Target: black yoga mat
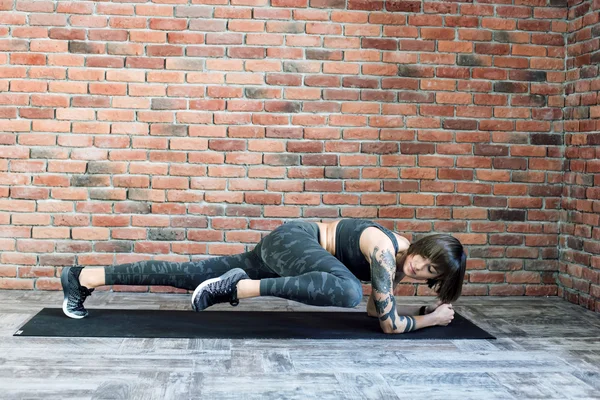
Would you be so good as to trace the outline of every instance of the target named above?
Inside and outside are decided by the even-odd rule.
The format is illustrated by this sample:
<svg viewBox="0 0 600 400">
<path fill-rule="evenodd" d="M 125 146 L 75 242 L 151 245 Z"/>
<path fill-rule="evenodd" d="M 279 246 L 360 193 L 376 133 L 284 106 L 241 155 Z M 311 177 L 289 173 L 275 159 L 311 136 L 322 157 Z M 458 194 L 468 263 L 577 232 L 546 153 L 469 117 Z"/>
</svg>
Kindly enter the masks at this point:
<svg viewBox="0 0 600 400">
<path fill-rule="evenodd" d="M 365 312 L 330 312 L 206 311 L 202 312 L 184 311 L 154 310 L 90 309 L 88 317 L 78 320 L 66 317 L 60 308 L 44 308 L 16 332 L 13 336 L 62 337 L 109 337 L 132 338 L 197 338 L 248 339 L 496 339 L 457 313 L 452 323 L 445 327 L 436 326 L 398 335 L 384 334 L 381 330 L 377 319 L 368 317 Z"/>
</svg>

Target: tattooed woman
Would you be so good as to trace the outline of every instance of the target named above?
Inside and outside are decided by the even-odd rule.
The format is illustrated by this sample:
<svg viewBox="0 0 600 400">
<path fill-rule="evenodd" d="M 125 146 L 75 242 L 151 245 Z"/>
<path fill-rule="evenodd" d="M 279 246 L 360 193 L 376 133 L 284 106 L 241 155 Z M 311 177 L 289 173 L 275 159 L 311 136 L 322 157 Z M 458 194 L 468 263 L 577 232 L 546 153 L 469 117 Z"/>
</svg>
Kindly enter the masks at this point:
<svg viewBox="0 0 600 400">
<path fill-rule="evenodd" d="M 251 251 L 231 256 L 215 257 L 195 262 L 173 262 L 150 260 L 98 268 L 66 267 L 60 275 L 64 293 L 63 311 L 71 318 L 82 318 L 88 315 L 83 303 L 96 287 L 106 285 L 159 285 L 194 290 L 191 301 L 193 310 L 200 311 L 214 304 L 224 302 L 237 305 L 240 299 L 261 296 L 272 296 L 297 301 L 305 304 L 321 306 L 355 307 L 363 300 L 361 281 L 371 282 L 372 291 L 367 303 L 367 315 L 379 318 L 380 326 L 385 333 L 403 333 L 434 325 L 447 325 L 453 320 L 454 312 L 451 303 L 460 296 L 465 272 L 466 256 L 461 242 L 449 235 L 429 235 L 411 244 L 407 239 L 372 221 L 361 219 L 343 219 L 338 221 L 323 223 L 318 222 L 292 221 L 279 226 L 263 238 Z M 416 310 L 397 310 L 393 292 L 396 285 L 405 277 L 425 281 L 437 292 L 438 302 Z"/>
</svg>

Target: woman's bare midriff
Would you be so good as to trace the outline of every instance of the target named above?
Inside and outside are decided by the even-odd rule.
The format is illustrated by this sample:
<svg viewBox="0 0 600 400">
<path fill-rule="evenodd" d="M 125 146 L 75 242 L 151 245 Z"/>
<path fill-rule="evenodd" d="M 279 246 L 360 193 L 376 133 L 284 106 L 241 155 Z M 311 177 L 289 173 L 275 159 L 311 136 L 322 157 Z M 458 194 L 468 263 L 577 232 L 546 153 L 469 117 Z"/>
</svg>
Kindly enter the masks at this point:
<svg viewBox="0 0 600 400">
<path fill-rule="evenodd" d="M 337 226 L 340 221 L 324 222 L 315 222 L 319 226 L 320 242 L 321 246 L 334 256 L 335 254 L 335 248 L 336 230 Z M 394 232 L 394 235 L 402 249 L 408 248 L 409 243 L 407 239 L 399 235 Z M 361 243 L 363 239 L 361 235 Z"/>
<path fill-rule="evenodd" d="M 335 254 L 335 236 L 337 224 L 341 221 L 337 221 L 327 222 L 316 222 L 319 227 L 320 241 L 321 246 L 334 256 Z"/>
</svg>

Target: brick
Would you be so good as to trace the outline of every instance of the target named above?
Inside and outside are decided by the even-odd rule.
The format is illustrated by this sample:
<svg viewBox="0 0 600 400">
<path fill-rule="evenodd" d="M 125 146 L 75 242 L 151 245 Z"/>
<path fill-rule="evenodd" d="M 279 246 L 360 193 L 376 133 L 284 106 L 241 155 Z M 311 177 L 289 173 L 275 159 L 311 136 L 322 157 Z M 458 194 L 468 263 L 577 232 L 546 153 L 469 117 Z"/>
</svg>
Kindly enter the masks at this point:
<svg viewBox="0 0 600 400">
<path fill-rule="evenodd" d="M 46 56 L 43 54 L 30 54 L 16 53 L 12 53 L 10 56 L 11 64 L 20 65 L 46 65 Z"/>
<path fill-rule="evenodd" d="M 5 51 L 26 51 L 28 50 L 27 41 L 23 40 L 20 40 L 10 39 L 8 40 L 0 40 L 0 50 Z"/>
<path fill-rule="evenodd" d="M 7 119 L 15 119 L 17 116 L 17 108 L 2 108 L 0 111 L 0 118 Z M 35 111 L 31 111 L 31 109 L 24 109 L 19 109 L 19 113 L 22 118 L 31 118 L 26 116 L 29 114 L 34 115 L 37 113 Z M 5 143 L 7 136 L 3 135 L 0 144 L 15 144 L 13 143 Z M 50 118 L 53 116 L 53 110 L 48 110 L 51 112 L 52 116 L 45 118 Z"/>
<path fill-rule="evenodd" d="M 170 31 L 185 30 L 187 26 L 187 19 L 167 19 L 151 18 L 149 21 L 149 28 L 156 30 L 168 30 Z"/>
<path fill-rule="evenodd" d="M 455 120 L 447 119 L 443 121 L 443 126 L 445 129 L 462 130 L 476 130 L 477 128 L 477 121 L 475 120 Z"/>
<path fill-rule="evenodd" d="M 29 24 L 35 26 L 35 25 L 42 26 L 65 26 L 68 18 L 64 15 L 56 14 L 35 14 L 31 13 L 29 16 Z"/>
<path fill-rule="evenodd" d="M 124 64 L 124 59 L 116 57 L 100 57 L 88 56 L 86 61 L 88 67 L 112 68 L 123 68 Z"/>
<path fill-rule="evenodd" d="M 129 34 L 129 39 L 131 42 L 154 43 L 165 43 L 167 40 L 167 34 L 164 32 L 140 31 L 130 31 Z M 128 31 L 122 31 L 126 33 Z"/>
<path fill-rule="evenodd" d="M 48 32 L 49 39 L 62 40 L 85 40 L 86 34 L 84 29 L 78 29 L 56 28 L 50 28 Z"/>
<path fill-rule="evenodd" d="M 493 87 L 495 92 L 514 93 L 523 93 L 528 91 L 528 85 L 523 83 L 509 82 L 494 82 Z"/>
<path fill-rule="evenodd" d="M 203 44 L 205 39 L 204 34 L 199 34 L 187 32 L 169 32 L 167 35 L 167 42 L 175 44 Z"/>
<path fill-rule="evenodd" d="M 400 204 L 408 205 L 425 206 L 432 206 L 434 203 L 434 198 L 432 195 L 416 194 L 400 194 Z"/>
<path fill-rule="evenodd" d="M 310 7 L 318 8 L 333 9 L 345 9 L 346 7 L 346 1 L 344 0 L 310 0 Z"/>
<path fill-rule="evenodd" d="M 139 4 L 135 6 L 135 14 L 138 15 L 156 16 L 165 17 L 172 17 L 174 12 L 173 10 L 173 6 Z M 193 9 L 193 7 L 185 7 L 189 9 Z M 207 11 L 206 9 L 202 11 Z M 181 14 L 177 16 L 182 16 Z M 199 14 L 195 16 L 200 16 Z"/>
<path fill-rule="evenodd" d="M 114 43 L 107 43 L 107 53 L 111 55 L 142 55 L 144 52 L 143 46 L 138 44 L 130 43 L 126 44 Z"/>
<path fill-rule="evenodd" d="M 125 66 L 129 68 L 157 69 L 163 69 L 165 65 L 165 59 L 161 58 L 155 58 L 133 57 L 127 57 L 126 60 Z M 116 62 L 118 60 L 122 68 L 123 64 L 123 59 L 115 59 Z"/>
<path fill-rule="evenodd" d="M 101 43 L 97 43 L 79 42 L 71 40 L 69 42 L 69 53 L 73 53 L 96 54 L 101 54 L 105 52 L 105 45 Z"/>
<path fill-rule="evenodd" d="M 543 71 L 518 71 L 514 70 L 509 72 L 509 79 L 517 81 L 525 81 L 538 82 L 542 82 L 547 80 L 547 72 Z"/>
<path fill-rule="evenodd" d="M 505 279 L 505 274 L 502 272 L 475 271 L 474 271 L 470 271 L 468 275 L 469 282 L 480 283 L 504 283 Z"/>
<path fill-rule="evenodd" d="M 100 28 L 108 26 L 108 18 L 99 16 L 94 16 L 72 15 L 69 19 L 71 26 L 81 26 L 89 28 Z"/>
<path fill-rule="evenodd" d="M 56 52 L 58 53 L 67 52 L 68 44 L 64 42 L 58 42 L 54 40 L 32 40 L 30 46 L 30 50 L 36 52 L 40 51 L 41 52 Z"/>
<path fill-rule="evenodd" d="M 417 13 L 421 11 L 421 1 L 393 0 L 385 0 L 385 9 L 390 12 L 408 12 Z"/>
<path fill-rule="evenodd" d="M 125 84 L 105 83 L 89 83 L 89 91 L 91 94 L 110 95 L 122 95 L 120 96 L 126 95 L 127 90 L 127 86 Z"/>
<path fill-rule="evenodd" d="M 168 45 L 150 45 L 146 46 L 147 56 L 153 57 L 157 56 L 158 57 L 179 56 L 183 56 L 183 47 Z M 138 55 L 142 53 L 135 54 Z"/>
</svg>

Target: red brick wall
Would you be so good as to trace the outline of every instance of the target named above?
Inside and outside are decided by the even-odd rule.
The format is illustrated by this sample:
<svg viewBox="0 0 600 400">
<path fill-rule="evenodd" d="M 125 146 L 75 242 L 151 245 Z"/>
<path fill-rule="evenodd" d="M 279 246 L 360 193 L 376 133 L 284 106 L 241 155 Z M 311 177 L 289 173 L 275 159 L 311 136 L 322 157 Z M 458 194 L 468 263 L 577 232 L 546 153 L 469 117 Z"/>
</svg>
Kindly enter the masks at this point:
<svg viewBox="0 0 600 400">
<path fill-rule="evenodd" d="M 598 66 L 600 62 L 600 0 L 574 2 L 569 9 L 569 28 L 567 50 L 567 81 L 565 86 L 566 102 L 565 114 L 566 164 L 565 184 L 563 202 L 564 215 L 560 238 L 561 255 L 560 259 L 559 294 L 573 303 L 580 304 L 592 310 L 600 311 L 600 95 L 600 78 Z"/>
<path fill-rule="evenodd" d="M 197 0 L 141 2 L 0 1 L 0 288 L 57 289 L 62 265 L 105 265 L 147 259 L 189 260 L 244 251 L 286 219 L 373 218 L 415 240 L 432 232 L 450 232 L 466 245 L 469 255 L 466 295 L 556 295 L 560 213 L 564 156 L 563 118 L 567 21 L 567 0 L 517 0 L 461 2 L 435 1 L 318 0 Z M 408 284 L 399 289 L 405 295 L 429 293 L 426 287 Z"/>
</svg>

